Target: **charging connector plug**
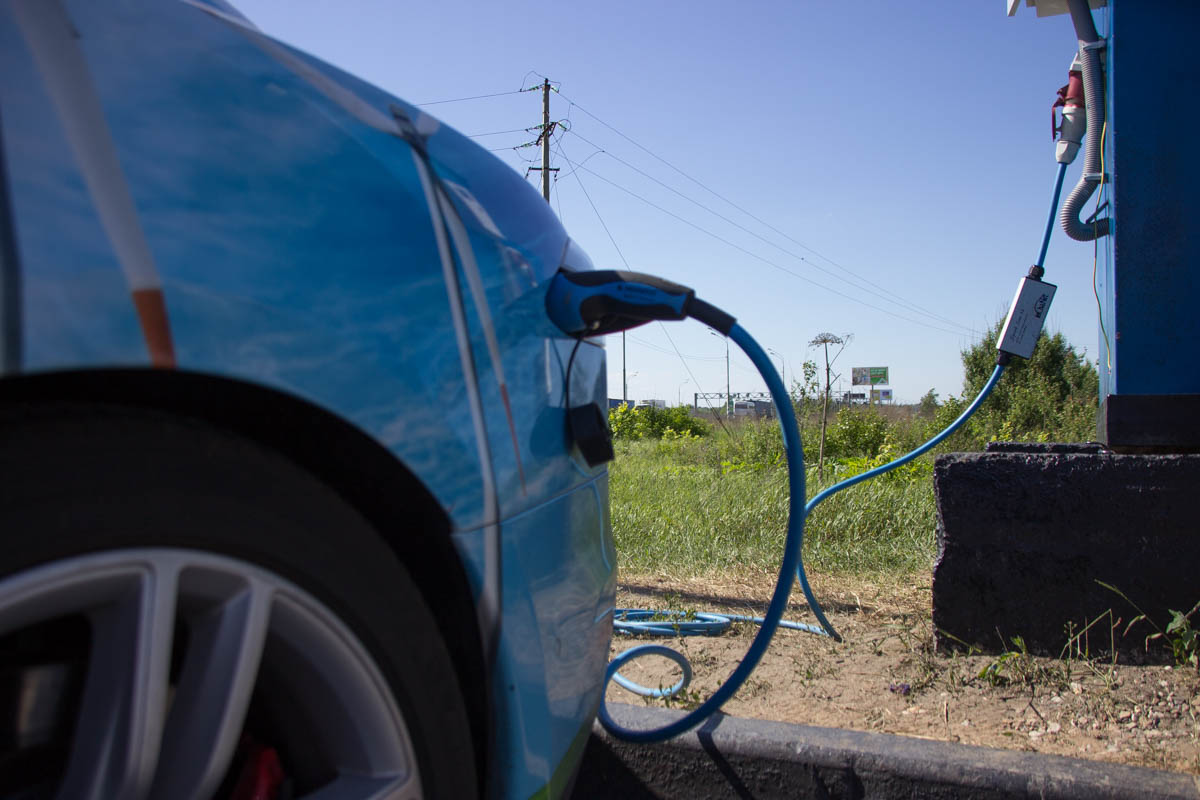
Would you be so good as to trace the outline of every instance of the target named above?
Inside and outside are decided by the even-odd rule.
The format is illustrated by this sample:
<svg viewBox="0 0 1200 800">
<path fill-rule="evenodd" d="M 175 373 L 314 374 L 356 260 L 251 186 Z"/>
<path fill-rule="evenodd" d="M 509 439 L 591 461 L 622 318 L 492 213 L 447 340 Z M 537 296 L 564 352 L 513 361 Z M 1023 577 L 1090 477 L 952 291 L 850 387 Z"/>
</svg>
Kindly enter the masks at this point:
<svg viewBox="0 0 1200 800">
<path fill-rule="evenodd" d="M 604 270 L 574 272 L 563 270 L 554 276 L 547 290 L 546 305 L 548 316 L 565 333 L 572 336 L 597 336 L 627 330 L 654 320 L 680 320 L 691 316 L 727 336 L 736 322 L 735 318 L 695 297 L 693 289 L 650 275 L 626 271 Z"/>
<path fill-rule="evenodd" d="M 1057 287 L 1040 280 L 1045 271 L 1036 265 L 1031 267 L 1027 276 L 1022 278 L 997 342 L 998 355 L 997 364 L 1007 364 L 1012 355 L 1027 359 L 1031 357 Z"/>
<path fill-rule="evenodd" d="M 617 270 L 599 270 L 578 272 L 560 271 L 551 282 L 546 298 L 547 311 L 552 321 L 569 335 L 596 336 L 625 330 L 652 320 L 681 320 L 687 317 L 687 305 L 694 295 L 692 289 L 649 275 Z"/>
</svg>

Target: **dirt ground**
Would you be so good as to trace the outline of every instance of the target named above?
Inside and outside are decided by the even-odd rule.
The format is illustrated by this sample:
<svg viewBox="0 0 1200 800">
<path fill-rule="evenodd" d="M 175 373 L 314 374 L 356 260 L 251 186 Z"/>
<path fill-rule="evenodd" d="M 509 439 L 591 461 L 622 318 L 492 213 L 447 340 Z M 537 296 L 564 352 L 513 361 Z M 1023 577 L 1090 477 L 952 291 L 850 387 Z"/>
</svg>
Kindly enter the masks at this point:
<svg viewBox="0 0 1200 800">
<path fill-rule="evenodd" d="M 941 655 L 934 653 L 929 575 L 902 583 L 882 584 L 810 575 L 810 583 L 844 643 L 807 633 L 780 629 L 755 673 L 722 710 L 731 715 L 876 732 L 1054 754 L 1200 774 L 1200 676 L 1193 668 L 1113 662 L 1110 657 L 1039 658 L 1015 652 L 1004 655 Z M 682 581 L 650 576 L 622 576 L 617 607 L 762 615 L 775 575 L 748 574 Z M 612 684 L 607 692 L 610 701 L 689 709 L 708 697 L 738 664 L 757 628 L 740 622 L 722 636 L 655 638 L 687 655 L 696 674 L 690 687 L 674 700 L 646 700 Z M 647 686 L 670 686 L 679 678 L 676 666 L 653 656 L 625 666 L 624 675 Z M 785 620 L 816 622 L 796 587 Z M 638 642 L 636 637 L 614 636 L 613 656 Z"/>
</svg>

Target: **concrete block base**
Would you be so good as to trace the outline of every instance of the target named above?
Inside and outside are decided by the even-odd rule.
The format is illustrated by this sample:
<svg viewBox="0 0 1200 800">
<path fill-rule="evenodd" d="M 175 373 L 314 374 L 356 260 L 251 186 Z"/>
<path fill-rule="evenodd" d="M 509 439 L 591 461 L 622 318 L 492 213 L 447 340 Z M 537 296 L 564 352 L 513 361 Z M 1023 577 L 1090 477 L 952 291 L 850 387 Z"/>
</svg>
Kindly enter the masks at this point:
<svg viewBox="0 0 1200 800">
<path fill-rule="evenodd" d="M 1124 599 L 1099 583 L 1113 585 L 1164 627 L 1169 609 L 1188 610 L 1200 599 L 1200 455 L 1120 455 L 1105 451 L 1098 445 L 1026 444 L 1000 443 L 985 452 L 951 454 L 937 458 L 933 475 L 938 508 L 938 554 L 933 576 L 933 618 L 939 650 L 956 649 L 967 643 L 989 653 L 1012 648 L 1012 637 L 1019 635 L 1033 652 L 1058 656 L 1068 641 L 1067 626 L 1073 622 L 1075 632 L 1107 611 L 1127 622 L 1139 613 Z M 1115 642 L 1118 651 L 1144 653 L 1144 639 L 1153 629 L 1143 623 Z M 1109 625 L 1104 621 L 1091 630 L 1088 642 L 1093 653 L 1110 648 Z"/>
</svg>

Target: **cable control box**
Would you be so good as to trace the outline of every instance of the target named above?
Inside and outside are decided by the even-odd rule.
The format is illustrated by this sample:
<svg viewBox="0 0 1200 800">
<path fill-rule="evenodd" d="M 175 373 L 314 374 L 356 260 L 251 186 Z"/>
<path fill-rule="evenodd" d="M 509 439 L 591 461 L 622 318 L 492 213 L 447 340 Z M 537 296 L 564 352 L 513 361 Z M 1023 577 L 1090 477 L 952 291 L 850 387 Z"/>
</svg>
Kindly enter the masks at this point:
<svg viewBox="0 0 1200 800">
<path fill-rule="evenodd" d="M 1038 337 L 1041 332 L 1057 286 L 1026 276 L 1021 279 L 1003 328 L 998 338 L 997 350 L 1027 359 L 1031 357 Z"/>
</svg>

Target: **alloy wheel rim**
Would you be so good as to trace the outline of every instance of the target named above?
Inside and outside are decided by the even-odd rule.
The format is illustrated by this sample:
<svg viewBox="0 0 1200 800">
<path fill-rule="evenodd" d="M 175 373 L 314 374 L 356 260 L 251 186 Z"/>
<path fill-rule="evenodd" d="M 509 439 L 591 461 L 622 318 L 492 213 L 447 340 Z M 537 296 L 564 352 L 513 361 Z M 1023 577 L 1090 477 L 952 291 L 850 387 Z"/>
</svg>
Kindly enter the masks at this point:
<svg viewBox="0 0 1200 800">
<path fill-rule="evenodd" d="M 364 800 L 368 798 L 419 798 L 423 796 L 410 734 L 392 690 L 362 643 L 337 615 L 305 590 L 273 572 L 239 559 L 202 551 L 160 548 L 137 548 L 76 556 L 22 572 L 0 581 L 0 636 L 71 615 L 82 615 L 90 625 L 90 650 L 76 707 L 70 710 L 74 732 L 57 798 L 209 798 L 222 784 L 233 763 L 251 703 L 266 695 L 302 704 L 302 716 L 317 723 L 305 735 L 305 746 L 331 779 L 301 797 L 323 800 Z M 20 688 L 16 726 L 18 736 L 38 707 L 47 705 L 35 682 Z"/>
</svg>

